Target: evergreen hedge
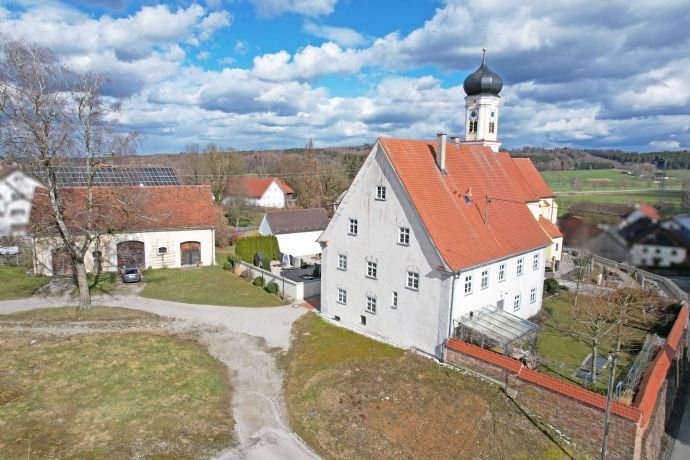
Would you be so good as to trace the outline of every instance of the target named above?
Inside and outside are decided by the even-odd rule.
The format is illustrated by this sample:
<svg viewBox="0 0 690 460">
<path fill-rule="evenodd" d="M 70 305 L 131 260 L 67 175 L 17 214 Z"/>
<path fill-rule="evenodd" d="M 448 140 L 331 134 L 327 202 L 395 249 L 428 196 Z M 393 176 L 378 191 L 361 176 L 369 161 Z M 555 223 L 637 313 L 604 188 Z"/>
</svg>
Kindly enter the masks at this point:
<svg viewBox="0 0 690 460">
<path fill-rule="evenodd" d="M 279 287 L 277 283 L 273 282 L 269 283 L 268 283 L 265 288 L 266 291 L 272 294 L 277 294 L 279 290 Z"/>
<path fill-rule="evenodd" d="M 253 264 L 254 255 L 258 252 L 262 252 L 267 260 L 279 260 L 280 255 L 279 250 L 278 241 L 275 236 L 252 236 L 239 239 L 236 246 L 236 255 L 241 259 L 248 263 Z"/>
</svg>

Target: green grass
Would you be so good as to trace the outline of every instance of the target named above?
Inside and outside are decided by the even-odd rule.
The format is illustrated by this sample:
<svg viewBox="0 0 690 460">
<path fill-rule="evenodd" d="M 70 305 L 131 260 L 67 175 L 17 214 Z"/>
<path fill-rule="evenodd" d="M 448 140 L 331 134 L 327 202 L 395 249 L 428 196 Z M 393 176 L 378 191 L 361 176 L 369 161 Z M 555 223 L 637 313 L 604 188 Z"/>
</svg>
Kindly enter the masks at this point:
<svg viewBox="0 0 690 460">
<path fill-rule="evenodd" d="M 229 246 L 221 248 L 216 247 L 216 264 L 222 266 L 227 260 L 227 256 L 232 254 L 233 256 L 235 253 L 235 246 Z"/>
<path fill-rule="evenodd" d="M 549 171 L 542 172 L 542 176 L 547 183 L 555 192 L 609 190 L 657 189 L 659 185 L 652 177 L 638 177 L 625 174 L 622 170 L 614 169 L 603 169 L 601 170 L 583 170 Z M 680 187 L 684 179 L 690 176 L 690 170 L 671 170 L 662 172 L 668 176 L 667 187 L 674 188 Z"/>
<path fill-rule="evenodd" d="M 27 333 L 3 336 L 3 357 L 0 361 L 0 450 L 2 458 L 208 458 L 233 444 L 233 421 L 229 411 L 231 394 L 226 368 L 196 343 L 173 337 L 135 333 L 113 334 L 78 334 L 68 337 L 53 336 L 42 337 Z"/>
<path fill-rule="evenodd" d="M 432 361 L 375 341 L 328 323 L 315 314 L 306 314 L 293 325 L 293 341 L 288 354 L 282 358 L 286 373 L 285 390 L 291 426 L 307 443 L 325 458 L 563 458 L 566 454 L 529 420 L 496 386 L 448 368 L 442 368 Z"/>
<path fill-rule="evenodd" d="M 139 295 L 143 297 L 186 303 L 226 306 L 259 307 L 272 307 L 285 304 L 279 297 L 272 295 L 218 266 L 200 268 L 184 269 L 162 269 L 146 271 L 143 275 L 143 280 L 146 284 L 144 288 Z"/>
<path fill-rule="evenodd" d="M 642 202 L 657 206 L 659 195 L 659 191 L 653 191 L 649 192 L 629 193 L 600 193 L 571 195 L 561 194 L 557 196 L 556 200 L 559 206 L 559 214 L 563 215 L 571 204 L 582 203 L 614 204 L 631 206 Z M 662 214 L 671 215 L 684 212 L 681 195 L 681 191 L 674 191 L 666 190 L 664 194 Z"/>
<path fill-rule="evenodd" d="M 44 277 L 33 277 L 26 274 L 26 270 L 21 267 L 0 267 L 0 300 L 7 300 L 30 297 L 34 292 L 48 282 L 50 278 Z"/>
<path fill-rule="evenodd" d="M 108 321 L 155 320 L 159 320 L 162 318 L 154 314 L 137 310 L 115 307 L 97 307 L 89 311 L 81 311 L 76 307 L 63 307 L 59 308 L 54 308 L 34 309 L 10 314 L 0 315 L 0 320 L 54 322 Z"/>
<path fill-rule="evenodd" d="M 538 353 L 543 359 L 541 371 L 570 382 L 578 384 L 584 383 L 574 377 L 576 371 L 591 352 L 591 347 L 568 335 L 563 331 L 576 330 L 581 327 L 574 316 L 571 302 L 566 295 L 547 297 L 543 303 L 543 308 L 548 318 L 540 324 L 541 330 L 538 343 Z M 624 338 L 630 345 L 643 341 L 645 336 L 645 332 L 624 326 Z M 634 358 L 624 349 L 620 354 L 617 364 L 617 376 L 626 371 Z M 615 338 L 613 334 L 598 347 L 599 356 L 605 356 L 608 351 L 615 349 Z M 600 392 L 604 392 L 606 388 L 606 378 L 602 378 L 593 389 Z M 608 376 L 607 370 L 604 376 Z"/>
</svg>

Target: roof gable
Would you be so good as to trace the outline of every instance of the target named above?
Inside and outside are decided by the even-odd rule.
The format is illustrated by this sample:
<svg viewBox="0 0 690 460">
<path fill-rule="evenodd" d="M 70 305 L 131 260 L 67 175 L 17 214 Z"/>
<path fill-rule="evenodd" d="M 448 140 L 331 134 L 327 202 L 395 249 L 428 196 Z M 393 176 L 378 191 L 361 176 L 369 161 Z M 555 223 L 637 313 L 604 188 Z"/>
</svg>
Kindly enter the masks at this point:
<svg viewBox="0 0 690 460">
<path fill-rule="evenodd" d="M 292 188 L 280 178 L 274 177 L 235 177 L 227 180 L 224 191 L 225 196 L 242 196 L 248 198 L 261 198 L 271 185 L 276 182 L 277 186 L 286 194 L 294 193 Z"/>
<path fill-rule="evenodd" d="M 546 246 L 551 242 L 525 204 L 535 196 L 527 188 L 512 159 L 506 154 L 493 152 L 490 148 L 477 145 L 447 143 L 446 175 L 441 174 L 435 162 L 436 142 L 382 138 L 378 140 L 401 181 L 439 253 L 452 270 L 462 269 Z"/>
<path fill-rule="evenodd" d="M 272 233 L 276 235 L 294 233 L 321 231 L 327 227 L 329 220 L 326 209 L 320 208 L 312 208 L 308 209 L 298 209 L 275 211 L 267 212 L 265 216 L 271 228 Z"/>
</svg>

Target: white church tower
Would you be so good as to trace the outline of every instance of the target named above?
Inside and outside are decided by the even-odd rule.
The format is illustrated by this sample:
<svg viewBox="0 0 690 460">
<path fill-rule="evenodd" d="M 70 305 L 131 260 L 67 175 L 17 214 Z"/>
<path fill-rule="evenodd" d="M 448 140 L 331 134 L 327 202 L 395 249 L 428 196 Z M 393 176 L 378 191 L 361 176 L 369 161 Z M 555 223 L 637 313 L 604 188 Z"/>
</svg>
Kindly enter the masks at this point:
<svg viewBox="0 0 690 460">
<path fill-rule="evenodd" d="M 488 146 L 497 153 L 501 144 L 498 140 L 499 94 L 503 85 L 503 79 L 488 67 L 485 62 L 486 49 L 484 48 L 481 66 L 473 73 L 468 76 L 463 83 L 463 87 L 466 94 L 465 143 Z"/>
</svg>

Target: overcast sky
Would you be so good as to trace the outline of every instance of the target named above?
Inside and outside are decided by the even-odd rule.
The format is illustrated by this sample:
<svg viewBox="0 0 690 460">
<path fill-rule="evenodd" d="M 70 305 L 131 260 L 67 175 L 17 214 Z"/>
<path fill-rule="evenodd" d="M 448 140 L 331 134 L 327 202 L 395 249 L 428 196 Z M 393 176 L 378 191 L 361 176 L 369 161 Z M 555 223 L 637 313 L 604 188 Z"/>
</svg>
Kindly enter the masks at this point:
<svg viewBox="0 0 690 460">
<path fill-rule="evenodd" d="M 144 135 L 142 153 L 183 151 L 186 144 L 211 142 L 238 149 L 289 148 L 304 146 L 311 137 L 317 147 L 370 144 L 379 136 L 431 139 L 441 130 L 453 135 L 464 132 L 464 77 L 479 66 L 482 46 L 488 47 L 487 63 L 504 78 L 499 135 L 505 147 L 536 146 L 610 147 L 641 151 L 690 148 L 690 0 L 589 0 L 452 1 L 426 0 L 211 0 L 158 2 L 117 0 L 28 1 L 0 1 L 0 33 L 50 46 L 73 69 L 107 72 L 112 80 L 106 93 L 126 99 L 119 117 L 123 129 L 136 129 Z"/>
</svg>

